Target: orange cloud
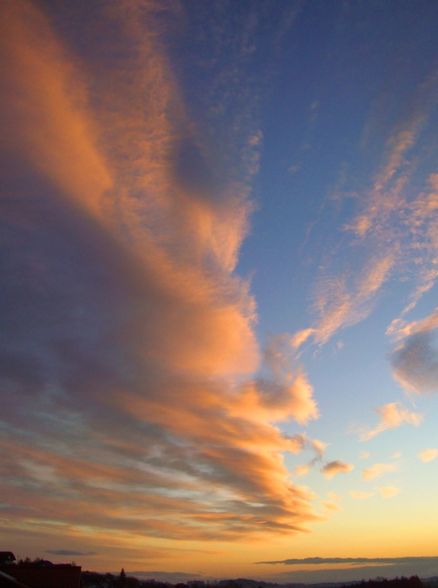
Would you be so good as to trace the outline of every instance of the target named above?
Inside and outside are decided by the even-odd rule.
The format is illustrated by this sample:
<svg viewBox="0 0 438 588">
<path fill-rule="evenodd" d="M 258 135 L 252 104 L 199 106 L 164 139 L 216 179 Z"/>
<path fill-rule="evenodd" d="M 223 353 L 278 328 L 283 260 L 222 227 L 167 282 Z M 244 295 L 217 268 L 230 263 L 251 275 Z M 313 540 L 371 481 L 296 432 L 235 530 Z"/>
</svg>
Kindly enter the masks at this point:
<svg viewBox="0 0 438 588">
<path fill-rule="evenodd" d="M 47 17 L 32 4 L 21 0 L 3 5 L 2 38 L 10 67 L 4 83 L 8 93 L 3 114 L 8 129 L 14 129 L 14 142 L 3 147 L 26 168 L 31 181 L 13 168 L 7 171 L 27 197 L 6 205 L 23 246 L 14 250 L 13 271 L 7 278 L 13 328 L 7 334 L 10 355 L 1 359 L 8 369 L 7 414 L 15 440 L 3 454 L 0 466 L 7 473 L 7 526 L 53 520 L 71 536 L 82 536 L 89 527 L 97 538 L 102 533 L 116 533 L 126 543 L 152 537 L 189 540 L 234 539 L 245 534 L 299 532 L 315 519 L 309 492 L 292 484 L 283 454 L 310 449 L 319 454 L 323 444 L 300 435 L 285 435 L 277 424 L 288 420 L 303 424 L 319 416 L 312 388 L 300 366 L 277 372 L 268 364 L 264 381 L 254 377 L 262 358 L 253 328 L 258 316 L 248 283 L 234 273 L 251 210 L 246 179 L 260 141 L 254 131 L 247 137 L 240 178 L 234 171 L 218 180 L 215 168 L 226 169 L 190 118 L 160 39 L 160 29 L 153 3 L 126 10 L 124 3 L 92 8 L 100 13 L 80 33 L 93 38 L 94 55 L 85 65 L 62 46 Z M 108 62 L 102 33 L 90 29 L 98 22 L 112 28 L 111 50 L 116 57 Z M 28 413 L 41 406 L 28 432 L 33 447 L 21 436 Z M 16 307 L 17 291 L 29 301 L 23 307 Z"/>
<path fill-rule="evenodd" d="M 418 455 L 419 459 L 424 463 L 426 463 L 430 462 L 434 460 L 438 457 L 438 449 L 436 448 L 427 448 L 429 449 L 422 450 Z"/>
<path fill-rule="evenodd" d="M 405 423 L 418 426 L 422 423 L 422 414 L 406 409 L 399 403 L 388 403 L 377 408 L 376 411 L 380 418 L 379 423 L 373 428 L 361 435 L 362 440 L 369 440 L 386 430 L 397 428 Z"/>
<path fill-rule="evenodd" d="M 58 41 L 52 31 L 48 20 L 42 12 L 25 0 L 3 3 L 0 29 L 3 63 L 2 127 L 11 140 L 1 145 L 4 150 L 18 152 L 60 189 L 60 194 L 72 198 L 92 214 L 99 218 L 103 213 L 104 195 L 113 186 L 113 178 L 99 149 L 93 120 L 88 111 L 86 86 L 74 65 L 73 60 Z"/>
</svg>

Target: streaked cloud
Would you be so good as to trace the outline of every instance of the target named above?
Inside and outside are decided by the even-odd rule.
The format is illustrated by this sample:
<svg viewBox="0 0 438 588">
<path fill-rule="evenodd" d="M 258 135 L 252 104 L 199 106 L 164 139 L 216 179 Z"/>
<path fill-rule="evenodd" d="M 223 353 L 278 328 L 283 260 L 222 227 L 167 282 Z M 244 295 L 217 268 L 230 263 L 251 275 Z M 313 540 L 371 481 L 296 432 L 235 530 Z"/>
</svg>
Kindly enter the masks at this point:
<svg viewBox="0 0 438 588">
<path fill-rule="evenodd" d="M 89 551 L 81 551 L 65 549 L 54 549 L 50 550 L 46 550 L 46 552 L 45 553 L 53 555 L 68 556 L 79 556 L 83 557 L 92 556 L 97 554 L 97 552 Z"/>
<path fill-rule="evenodd" d="M 399 403 L 388 403 L 377 408 L 376 411 L 379 416 L 379 422 L 375 427 L 365 432 L 361 436 L 362 440 L 366 441 L 375 437 L 386 430 L 397 428 L 403 424 L 410 424 L 416 426 L 420 425 L 423 417 L 420 413 L 409 410 Z"/>
<path fill-rule="evenodd" d="M 2 160 L 3 170 L 0 204 L 0 248 L 2 327 L 0 331 L 0 528 L 12 543 L 60 557 L 92 557 L 97 570 L 123 556 L 123 566 L 160 577 L 187 579 L 195 556 L 203 573 L 228 556 L 243 571 L 243 554 L 286 542 L 329 518 L 348 494 L 355 500 L 376 496 L 363 510 L 395 495 L 399 487 L 354 481 L 354 464 L 335 459 L 346 441 L 349 456 L 360 457 L 356 439 L 346 439 L 344 412 L 389 402 L 376 397 L 388 388 L 372 381 L 381 364 L 371 355 L 384 349 L 372 340 L 374 321 L 364 324 L 359 345 L 351 331 L 340 339 L 340 332 L 368 318 L 383 295 L 391 295 L 383 313 L 394 350 L 393 373 L 406 390 L 424 392 L 434 388 L 437 378 L 433 336 L 438 325 L 436 311 L 416 321 L 409 316 L 438 280 L 436 224 L 438 175 L 429 171 L 433 143 L 422 145 L 437 87 L 436 76 L 423 77 L 431 62 L 409 53 L 400 58 L 397 37 L 387 37 L 401 64 L 421 64 L 398 101 L 368 153 L 353 150 L 372 97 L 381 95 L 380 76 L 363 77 L 365 95 L 344 66 L 362 42 L 345 14 L 358 15 L 368 57 L 376 48 L 363 17 L 372 8 L 318 7 L 306 3 L 234 2 L 111 0 L 96 3 L 13 0 L 0 6 Z M 368 440 L 404 424 L 418 425 L 422 416 L 407 404 L 396 402 L 378 407 L 378 419 L 364 435 Z M 362 474 L 367 481 L 397 470 L 395 447 L 385 446 L 386 464 L 379 438 Z M 345 485 L 342 494 L 316 494 L 310 484 Z M 393 564 L 376 561 L 350 564 L 370 573 Z M 378 61 L 378 72 L 395 72 L 394 61 L 367 59 L 367 67 Z M 302 548 L 320 544 L 317 533 L 304 541 Z M 321 388 L 321 409 L 314 394 L 313 376 Z M 320 535 L 333 537 L 332 554 L 340 539 L 327 528 Z M 358 551 L 365 553 L 366 535 L 358 534 Z M 289 30 L 302 11 L 298 35 Z M 321 69 L 321 53 L 335 66 Z M 346 102 L 355 116 L 343 122 Z M 324 407 L 328 422 L 314 425 Z M 324 50 L 327 38 L 336 45 L 331 53 Z M 345 75 L 352 92 L 337 82 Z M 428 447 L 427 430 L 418 447 Z M 300 306 L 309 303 L 309 317 Z"/>
<path fill-rule="evenodd" d="M 370 557 L 318 557 L 296 558 L 258 562 L 255 563 L 279 564 L 290 565 L 301 565 L 305 564 L 318 565 L 322 566 L 342 563 L 355 565 L 358 564 L 411 564 L 427 562 L 434 563 L 438 563 L 438 558 L 434 556 L 429 557 L 425 556 L 410 556 L 406 557 L 378 557 L 374 558 Z"/>
<path fill-rule="evenodd" d="M 430 462 L 434 460 L 438 457 L 438 449 L 436 448 L 430 448 L 422 450 L 418 455 L 418 457 L 423 463 L 427 463 Z"/>
<path fill-rule="evenodd" d="M 322 467 L 321 470 L 325 477 L 329 478 L 329 479 L 339 474 L 343 473 L 347 473 L 351 472 L 354 468 L 354 466 L 345 462 L 338 460 L 333 461 L 329 462 Z"/>
<path fill-rule="evenodd" d="M 366 579 L 374 579 L 378 577 L 392 578 L 396 576 L 402 576 L 409 577 L 416 574 L 426 578 L 434 575 L 438 561 L 438 557 L 417 557 L 395 557 L 357 558 L 353 557 L 325 558 L 312 557 L 308 558 L 283 560 L 262 563 L 282 564 L 291 568 L 289 571 L 270 575 L 270 580 L 282 583 L 302 582 L 311 583 L 337 582 L 341 583 L 356 582 Z"/>
<path fill-rule="evenodd" d="M 49 518 L 66 534 L 88 542 L 91 536 L 107 549 L 111 537 L 141 545 L 148 539 L 231 539 L 257 532 L 295 533 L 318 518 L 311 505 L 311 492 L 293 485 L 283 455 L 308 449 L 319 456 L 323 446 L 299 433 L 286 435 L 277 423 L 300 426 L 319 416 L 311 385 L 299 364 L 277 372 L 268 365 L 263 378 L 254 376 L 263 361 L 254 330 L 258 312 L 247 281 L 235 273 L 241 245 L 246 235 L 252 206 L 247 197 L 263 135 L 247 116 L 237 147 L 233 144 L 232 170 L 225 143 L 218 154 L 192 119 L 161 39 L 160 13 L 177 7 L 139 4 L 128 10 L 125 2 L 91 6 L 80 28 L 82 43 L 91 45 L 94 57 L 85 64 L 62 45 L 44 12 L 22 0 L 2 6 L 2 41 L 7 46 L 8 74 L 4 80 L 4 127 L 13 132 L 13 144 L 4 146 L 13 164 L 7 169 L 8 190 L 0 201 L 8 229 L 2 232 L 3 249 L 9 256 L 4 265 L 5 307 L 9 322 L 1 334 L 6 350 L 2 357 L 5 405 L 0 470 L 9 474 L 4 480 L 4 527 L 39 524 L 40 532 L 50 534 Z M 108 58 L 105 28 L 110 27 L 112 57 Z M 82 19 L 68 18 L 71 27 Z M 71 10 L 86 10 L 77 4 Z"/>
<path fill-rule="evenodd" d="M 362 475 L 363 479 L 368 480 L 379 478 L 385 474 L 394 472 L 398 470 L 398 465 L 394 463 L 376 463 L 369 467 L 362 470 Z"/>
</svg>

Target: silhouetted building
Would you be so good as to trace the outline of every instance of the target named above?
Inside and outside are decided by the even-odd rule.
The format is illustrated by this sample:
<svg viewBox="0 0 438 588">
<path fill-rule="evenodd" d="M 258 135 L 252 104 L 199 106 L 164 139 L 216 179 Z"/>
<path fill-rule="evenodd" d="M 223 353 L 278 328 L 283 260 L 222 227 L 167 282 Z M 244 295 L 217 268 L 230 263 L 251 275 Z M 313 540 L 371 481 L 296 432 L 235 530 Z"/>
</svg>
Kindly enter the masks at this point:
<svg viewBox="0 0 438 588">
<path fill-rule="evenodd" d="M 0 571 L 0 588 L 29 588 L 29 587 L 19 582 L 12 576 L 4 572 Z"/>
<path fill-rule="evenodd" d="M 12 552 L 8 551 L 0 551 L 0 566 L 2 565 L 14 563 L 16 560 L 15 556 Z"/>
<path fill-rule="evenodd" d="M 22 562 L 15 564 L 15 556 L 10 552 L 0 552 L 0 554 L 9 554 L 9 557 L 4 556 L 0 565 L 0 587 L 7 586 L 13 587 L 12 578 L 21 586 L 15 584 L 15 588 L 80 588 L 81 578 L 81 566 L 66 564 L 52 564 L 51 562 L 43 560 L 32 562 Z"/>
</svg>

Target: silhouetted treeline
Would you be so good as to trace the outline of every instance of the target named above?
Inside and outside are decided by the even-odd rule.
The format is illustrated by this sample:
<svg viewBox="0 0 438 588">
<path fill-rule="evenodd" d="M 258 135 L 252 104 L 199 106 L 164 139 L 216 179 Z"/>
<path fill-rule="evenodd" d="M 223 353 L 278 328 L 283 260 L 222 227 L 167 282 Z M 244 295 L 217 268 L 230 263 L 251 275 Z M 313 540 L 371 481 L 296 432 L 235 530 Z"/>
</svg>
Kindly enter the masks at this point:
<svg viewBox="0 0 438 588">
<path fill-rule="evenodd" d="M 104 574 L 93 572 L 82 572 L 82 588 L 277 588 L 281 587 L 294 588 L 311 588 L 313 584 L 290 583 L 282 584 L 246 579 L 235 579 L 212 581 L 195 580 L 175 583 L 151 579 L 142 580 L 128 575 L 122 570 L 120 576 L 108 573 Z M 417 575 L 409 578 L 402 577 L 393 579 L 379 579 L 346 583 L 339 582 L 326 584 L 327 588 L 437 588 L 435 578 L 422 582 Z M 323 582 L 313 586 L 324 586 Z"/>
<path fill-rule="evenodd" d="M 108 573 L 104 574 L 93 572 L 82 572 L 82 588 L 278 588 L 282 585 L 247 579 L 241 579 L 219 580 L 211 582 L 200 580 L 191 580 L 187 582 L 179 582 L 173 583 L 160 580 L 150 579 L 142 580 L 125 574 L 123 569 L 123 574 L 117 575 Z"/>
<path fill-rule="evenodd" d="M 392 579 L 379 578 L 379 579 L 370 580 L 352 584 L 344 584 L 342 588 L 412 588 L 423 588 L 424 584 L 423 583 L 418 576 L 413 576 L 409 578 L 403 577 Z"/>
</svg>

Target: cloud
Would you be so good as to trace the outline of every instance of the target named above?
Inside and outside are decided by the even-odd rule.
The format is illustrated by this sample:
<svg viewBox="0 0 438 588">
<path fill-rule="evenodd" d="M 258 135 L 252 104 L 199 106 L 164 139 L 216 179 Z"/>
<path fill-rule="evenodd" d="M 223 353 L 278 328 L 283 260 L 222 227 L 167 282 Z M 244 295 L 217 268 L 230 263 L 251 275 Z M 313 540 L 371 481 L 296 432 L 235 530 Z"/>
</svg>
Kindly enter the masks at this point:
<svg viewBox="0 0 438 588">
<path fill-rule="evenodd" d="M 408 410 L 399 403 L 388 403 L 377 408 L 376 411 L 380 417 L 379 422 L 374 428 L 362 434 L 361 438 L 366 441 L 371 439 L 386 430 L 397 428 L 405 423 L 417 426 L 422 422 L 422 414 Z"/>
<path fill-rule="evenodd" d="M 96 555 L 97 553 L 98 552 L 90 551 L 80 551 L 64 549 L 56 549 L 54 550 L 46 550 L 46 553 L 53 555 L 68 556 L 81 556 L 83 557 Z"/>
<path fill-rule="evenodd" d="M 291 339 L 291 344 L 294 349 L 299 349 L 309 338 L 315 334 L 315 329 L 311 328 L 306 328 L 294 334 Z"/>
<path fill-rule="evenodd" d="M 347 473 L 353 470 L 354 466 L 350 464 L 337 460 L 326 463 L 321 470 L 325 477 L 331 478 L 341 473 Z"/>
<path fill-rule="evenodd" d="M 383 498 L 391 498 L 395 496 L 400 493 L 400 489 L 398 487 L 392 486 L 383 486 L 379 488 L 379 492 Z"/>
<path fill-rule="evenodd" d="M 384 286 L 392 279 L 404 274 L 410 282 L 410 292 L 407 303 L 401 313 L 389 327 L 389 333 L 397 329 L 403 321 L 404 316 L 414 308 L 423 295 L 431 290 L 438 277 L 436 262 L 438 251 L 438 241 L 436 229 L 436 219 L 438 184 L 437 174 L 425 172 L 420 182 L 411 182 L 416 168 L 412 162 L 415 150 L 420 146 L 422 132 L 431 115 L 438 84 L 438 79 L 434 70 L 417 89 L 413 97 L 409 116 L 398 120 L 386 138 L 383 148 L 381 160 L 366 189 L 354 190 L 354 201 L 358 204 L 354 214 L 344 225 L 344 239 L 349 239 L 350 255 L 344 257 L 345 240 L 342 247 L 334 244 L 333 252 L 325 254 L 315 284 L 313 295 L 313 320 L 309 326 L 293 335 L 292 343 L 298 348 L 311 337 L 316 345 L 324 345 L 340 331 L 364 320 L 372 311 Z"/>
<path fill-rule="evenodd" d="M 418 458 L 424 463 L 427 463 L 434 460 L 438 457 L 438 449 L 436 448 L 429 448 L 423 450 L 418 454 Z"/>
<path fill-rule="evenodd" d="M 392 357 L 392 367 L 394 377 L 400 385 L 408 391 L 419 394 L 438 391 L 438 353 L 432 335 L 429 331 L 424 331 L 412 335 L 406 338 L 401 345 L 397 348 Z"/>
<path fill-rule="evenodd" d="M 381 477 L 383 474 L 394 472 L 398 470 L 397 464 L 391 463 L 376 463 L 368 468 L 362 469 L 362 477 L 366 480 L 370 480 Z"/>
<path fill-rule="evenodd" d="M 350 271 L 335 277 L 331 276 L 322 278 L 317 282 L 314 307 L 316 313 L 319 317 L 317 326 L 304 329 L 296 333 L 292 338 L 292 345 L 297 349 L 306 341 L 312 337 L 317 344 L 325 344 L 339 331 L 344 328 L 356 324 L 368 316 L 371 309 L 371 302 L 387 278 L 394 264 L 394 253 L 390 251 L 384 255 L 375 256 L 362 268 L 362 272 L 355 277 L 353 284 L 349 283 Z"/>
<path fill-rule="evenodd" d="M 310 465 L 306 464 L 300 464 L 302 465 L 297 465 L 294 469 L 294 471 L 295 475 L 299 477 L 306 476 L 309 472 L 311 468 L 310 469 Z"/>
<path fill-rule="evenodd" d="M 359 581 L 365 579 L 374 579 L 378 577 L 393 578 L 397 576 L 409 577 L 415 575 L 425 578 L 432 577 L 435 573 L 438 562 L 437 557 L 353 558 L 346 557 L 332 558 L 324 558 L 313 557 L 309 558 L 282 560 L 261 563 L 282 564 L 291 568 L 288 572 L 272 574 L 268 578 L 279 583 L 294 583 L 298 582 L 311 583 L 322 583 L 326 581 L 344 583 Z"/>
<path fill-rule="evenodd" d="M 327 498 L 326 500 L 322 502 L 322 506 L 328 511 L 338 511 L 342 510 L 342 508 L 340 504 L 341 502 L 341 497 L 337 494 L 334 492 L 328 492 L 327 494 Z"/>
<path fill-rule="evenodd" d="M 12 3 L 6 3 L 2 8 L 3 15 L 2 40 L 4 50 L 3 54 L 8 56 L 10 66 L 5 68 L 3 107 L 1 114 L 2 125 L 12 141 L 8 148 L 21 151 L 34 168 L 59 187 L 65 197 L 71 198 L 93 215 L 100 216 L 104 193 L 112 187 L 113 181 L 104 158 L 98 149 L 96 138 L 91 130 L 92 123 L 86 110 L 85 83 L 63 46 L 56 39 L 44 14 L 30 3 L 23 0 Z M 41 38 L 45 38 L 45 43 L 41 43 Z M 73 173 L 80 168 L 81 173 Z"/>
<path fill-rule="evenodd" d="M 13 130 L 13 144 L 2 146 L 8 165 L 2 199 L 1 263 L 6 322 L 2 331 L 2 421 L 0 470 L 4 528 L 38 529 L 40 534 L 52 537 L 54 524 L 59 535 L 112 548 L 113 541 L 147 547 L 151 538 L 202 540 L 228 539 L 256 533 L 297 533 L 318 518 L 312 508 L 311 493 L 292 484 L 284 455 L 310 449 L 320 456 L 324 445 L 299 433 L 286 435 L 277 423 L 302 424 L 319 416 L 311 385 L 300 365 L 277 371 L 266 365 L 263 378 L 255 378 L 263 357 L 254 332 L 258 312 L 247 281 L 235 273 L 241 245 L 247 233 L 252 206 L 248 199 L 254 154 L 259 150 L 256 125 L 245 126 L 239 149 L 233 144 L 233 166 L 205 139 L 190 116 L 161 39 L 160 11 L 154 3 L 126 11 L 124 3 L 92 7 L 92 16 L 67 19 L 74 39 L 81 21 L 80 39 L 91 55 L 85 64 L 62 46 L 46 15 L 29 3 L 21 0 L 3 5 L 2 40 L 7 46 L 8 73 L 2 86 L 5 90 L 4 129 Z M 111 59 L 108 55 L 106 30 L 111 30 Z"/>
<path fill-rule="evenodd" d="M 414 321 L 408 322 L 399 319 L 397 323 L 394 323 L 388 328 L 387 333 L 391 335 L 395 335 L 398 339 L 404 339 L 408 337 L 433 331 L 438 328 L 438 308 L 435 308 L 431 314 L 422 319 Z"/>
<path fill-rule="evenodd" d="M 353 565 L 360 564 L 365 564 L 369 565 L 376 564 L 380 564 L 399 565 L 397 564 L 409 565 L 418 563 L 429 562 L 433 564 L 438 562 L 438 558 L 434 556 L 409 556 L 405 557 L 347 557 L 317 557 L 295 558 L 279 560 L 254 562 L 258 564 L 271 564 L 296 565 L 310 564 L 313 565 L 323 566 L 335 564 L 349 564 Z"/>
</svg>

